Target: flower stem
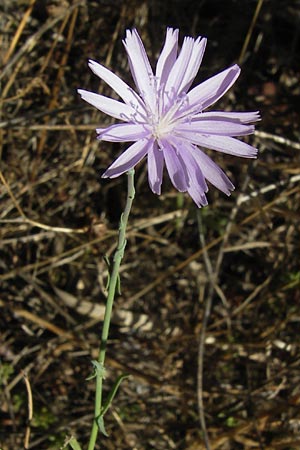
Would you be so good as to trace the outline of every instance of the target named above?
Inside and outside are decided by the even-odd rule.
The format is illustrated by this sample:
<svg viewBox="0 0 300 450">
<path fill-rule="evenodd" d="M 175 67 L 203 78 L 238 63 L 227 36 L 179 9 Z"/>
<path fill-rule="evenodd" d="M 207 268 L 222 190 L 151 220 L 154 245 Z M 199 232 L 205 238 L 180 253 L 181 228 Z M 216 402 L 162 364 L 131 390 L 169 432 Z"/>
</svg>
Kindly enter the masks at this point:
<svg viewBox="0 0 300 450">
<path fill-rule="evenodd" d="M 130 211 L 135 194 L 134 183 L 134 169 L 127 172 L 128 180 L 127 197 L 124 211 L 121 216 L 119 226 L 119 231 L 117 248 L 114 255 L 112 271 L 110 276 L 107 299 L 99 353 L 97 364 L 103 370 L 96 370 L 96 386 L 95 399 L 94 418 L 89 443 L 88 450 L 94 450 L 99 429 L 98 426 L 97 420 L 101 414 L 103 401 L 102 396 L 104 372 L 104 367 L 107 343 L 111 319 L 111 316 L 114 299 L 119 277 L 119 270 L 121 262 L 123 258 L 126 244 L 126 230 Z"/>
</svg>

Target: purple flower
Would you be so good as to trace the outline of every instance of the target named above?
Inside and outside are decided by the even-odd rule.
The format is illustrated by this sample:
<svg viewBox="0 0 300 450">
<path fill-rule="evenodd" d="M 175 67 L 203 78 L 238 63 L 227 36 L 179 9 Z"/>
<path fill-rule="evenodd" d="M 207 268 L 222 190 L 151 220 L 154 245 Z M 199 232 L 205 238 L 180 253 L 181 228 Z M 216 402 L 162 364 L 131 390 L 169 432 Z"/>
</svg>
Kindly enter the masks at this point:
<svg viewBox="0 0 300 450">
<path fill-rule="evenodd" d="M 181 192 L 188 192 L 199 207 L 207 205 L 206 193 L 208 189 L 206 180 L 229 196 L 234 187 L 232 183 L 221 169 L 201 149 L 208 148 L 240 157 L 255 158 L 258 150 L 235 138 L 239 136 L 248 135 L 254 132 L 254 127 L 251 123 L 259 120 L 259 112 L 203 112 L 222 97 L 234 83 L 239 75 L 240 67 L 234 65 L 201 83 L 189 91 L 191 85 L 200 67 L 207 40 L 201 37 L 196 39 L 185 37 L 181 49 L 178 55 L 178 31 L 168 27 L 165 43 L 158 59 L 154 74 L 151 67 L 142 42 L 136 30 L 127 30 L 123 43 L 127 52 L 130 68 L 138 93 L 111 71 L 94 61 L 89 60 L 89 66 L 94 73 L 108 84 L 121 98 L 123 102 L 81 89 L 77 90 L 83 99 L 101 111 L 124 122 L 101 129 L 96 129 L 99 140 L 115 142 L 134 142 L 114 162 L 102 176 L 114 178 L 131 169 L 147 155 L 149 184 L 154 193 L 160 194 L 163 175 L 164 164 L 176 189 Z"/>
</svg>

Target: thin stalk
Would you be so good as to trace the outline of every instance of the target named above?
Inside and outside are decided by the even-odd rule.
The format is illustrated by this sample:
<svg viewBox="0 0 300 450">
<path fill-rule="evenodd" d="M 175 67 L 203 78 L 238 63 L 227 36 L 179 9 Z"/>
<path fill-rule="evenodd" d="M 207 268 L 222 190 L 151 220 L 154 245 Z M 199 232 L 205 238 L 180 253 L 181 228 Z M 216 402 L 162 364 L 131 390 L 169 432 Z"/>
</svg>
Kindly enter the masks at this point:
<svg viewBox="0 0 300 450">
<path fill-rule="evenodd" d="M 126 244 L 126 231 L 128 219 L 135 194 L 134 183 L 134 168 L 127 173 L 128 179 L 128 184 L 126 204 L 120 219 L 118 241 L 117 248 L 114 255 L 112 271 L 110 276 L 106 306 L 102 331 L 98 362 L 102 370 L 96 370 L 96 386 L 95 399 L 94 418 L 89 443 L 88 450 L 94 450 L 98 432 L 98 428 L 97 419 L 100 415 L 102 411 L 102 404 L 103 400 L 102 395 L 104 372 L 104 367 L 107 343 L 111 319 L 112 309 L 119 277 L 119 270 L 121 262 L 123 258 Z"/>
</svg>

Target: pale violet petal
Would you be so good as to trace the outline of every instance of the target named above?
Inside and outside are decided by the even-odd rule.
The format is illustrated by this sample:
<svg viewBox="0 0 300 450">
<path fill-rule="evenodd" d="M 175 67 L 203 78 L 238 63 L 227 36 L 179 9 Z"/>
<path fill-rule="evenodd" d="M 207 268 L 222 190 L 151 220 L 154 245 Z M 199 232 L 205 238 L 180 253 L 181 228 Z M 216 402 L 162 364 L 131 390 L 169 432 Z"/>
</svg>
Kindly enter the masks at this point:
<svg viewBox="0 0 300 450">
<path fill-rule="evenodd" d="M 140 124 L 134 124 L 126 123 L 124 124 L 116 124 L 104 129 L 95 129 L 98 135 L 98 139 L 100 140 L 114 142 L 121 142 L 136 141 L 144 138 L 150 135 L 150 130 L 145 127 L 144 125 Z"/>
<path fill-rule="evenodd" d="M 224 118 L 217 118 L 220 120 L 211 120 L 200 116 L 199 118 L 191 122 L 187 122 L 177 126 L 175 131 L 186 136 L 184 137 L 188 138 L 189 133 L 216 135 L 227 136 L 240 136 L 252 134 L 254 131 L 254 125 L 243 124 L 223 119 Z"/>
<path fill-rule="evenodd" d="M 155 100 L 154 92 L 155 94 L 154 83 L 154 77 L 152 69 L 150 65 L 149 60 L 142 42 L 136 30 L 135 29 L 131 31 L 129 30 L 126 31 L 126 37 L 123 43 L 125 47 L 128 57 L 131 72 L 134 79 L 136 85 L 143 99 L 148 105 L 150 108 L 154 108 Z"/>
<path fill-rule="evenodd" d="M 196 106 L 199 112 L 213 104 L 223 96 L 228 90 L 233 85 L 240 73 L 240 69 L 238 65 L 233 65 L 233 66 L 225 70 L 201 83 L 190 91 L 187 95 L 187 102 L 186 113 L 194 110 Z"/>
<path fill-rule="evenodd" d="M 174 186 L 178 191 L 183 192 L 187 191 L 188 183 L 188 178 L 187 173 L 185 167 L 183 167 L 181 162 L 177 155 L 176 150 L 166 139 L 160 139 L 158 143 L 160 147 L 163 152 L 167 170 L 170 177 L 171 181 Z"/>
<path fill-rule="evenodd" d="M 185 145 L 179 144 L 177 145 L 180 147 L 179 156 L 183 162 L 181 163 L 185 165 L 188 175 L 189 182 L 187 190 L 190 195 L 199 208 L 208 204 L 207 199 L 205 194 L 208 190 L 208 187 L 206 183 L 205 178 L 202 172 L 201 168 L 198 163 L 193 156 L 191 152 L 189 152 Z"/>
<path fill-rule="evenodd" d="M 194 43 L 190 60 L 189 61 L 182 81 L 180 87 L 179 92 L 187 92 L 195 78 L 199 70 L 202 61 L 206 46 L 207 42 L 207 38 L 198 37 Z"/>
<path fill-rule="evenodd" d="M 204 176 L 208 181 L 218 189 L 227 195 L 229 195 L 234 190 L 234 186 L 231 182 L 227 176 L 223 171 L 217 164 L 212 161 L 212 159 L 199 149 L 192 145 L 189 146 L 189 150 L 199 165 Z"/>
<path fill-rule="evenodd" d="M 131 87 L 127 85 L 124 81 L 111 71 L 100 64 L 92 60 L 89 60 L 89 66 L 92 71 L 100 78 L 104 81 L 123 99 L 125 103 L 129 105 L 138 113 L 145 114 L 145 109 L 143 104 L 139 96 L 135 93 Z"/>
<path fill-rule="evenodd" d="M 138 141 L 133 144 L 118 157 L 113 163 L 105 172 L 102 176 L 104 178 L 114 178 L 128 171 L 134 167 L 147 153 L 149 147 L 153 146 L 153 141 L 148 139 L 143 139 Z"/>
<path fill-rule="evenodd" d="M 202 118 L 213 119 L 217 119 L 232 120 L 230 121 L 246 124 L 258 121 L 260 120 L 260 115 L 259 111 L 251 112 L 231 112 L 215 111 L 211 111 L 209 112 L 202 112 L 198 114 L 193 115 L 192 120 L 191 118 L 192 121 L 197 120 Z"/>
<path fill-rule="evenodd" d="M 189 150 L 191 146 L 189 142 L 182 140 L 173 136 L 168 138 L 169 142 L 176 148 L 177 153 L 182 165 L 185 169 L 188 177 L 187 191 L 190 195 L 198 207 L 206 206 L 208 202 L 205 193 L 209 190 L 203 174 L 201 168 Z"/>
<path fill-rule="evenodd" d="M 156 77 L 159 79 L 160 85 L 165 84 L 167 78 L 176 60 L 178 48 L 178 36 L 179 30 L 177 29 L 173 30 L 172 28 L 168 28 L 166 33 L 166 37 L 164 46 L 161 52 L 157 62 L 156 69 Z"/>
<path fill-rule="evenodd" d="M 199 189 L 203 194 L 207 192 L 208 190 L 207 183 L 206 185 L 205 179 L 201 170 L 201 169 L 193 156 L 185 147 L 186 146 L 182 146 L 179 154 L 185 165 L 186 166 L 189 177 L 189 184 L 190 186 L 194 184 L 195 185 L 199 187 Z"/>
<path fill-rule="evenodd" d="M 247 158 L 256 158 L 257 154 L 257 149 L 246 143 L 234 138 L 226 136 L 199 135 L 195 133 L 190 133 L 187 135 L 186 133 L 185 138 L 191 142 L 206 148 L 232 155 Z"/>
<path fill-rule="evenodd" d="M 110 115 L 110 116 L 127 122 L 132 120 L 132 117 L 134 117 L 135 111 L 131 107 L 126 104 L 110 98 L 95 93 L 80 89 L 78 89 L 78 93 L 81 95 L 82 99 L 106 114 Z"/>
<path fill-rule="evenodd" d="M 208 205 L 208 201 L 206 195 L 202 193 L 202 191 L 194 184 L 192 184 L 192 185 L 188 187 L 187 191 L 194 201 L 199 208 L 203 207 Z"/>
<path fill-rule="evenodd" d="M 190 37 L 185 37 L 183 43 L 181 50 L 178 57 L 171 70 L 166 82 L 165 89 L 165 94 L 171 104 L 175 97 L 176 98 L 181 85 L 183 80 L 191 57 L 194 44 L 194 39 Z"/>
<path fill-rule="evenodd" d="M 159 149 L 156 142 L 154 142 L 153 147 L 148 149 L 148 179 L 151 190 L 156 194 L 160 195 L 163 176 L 164 158 L 163 151 Z"/>
</svg>

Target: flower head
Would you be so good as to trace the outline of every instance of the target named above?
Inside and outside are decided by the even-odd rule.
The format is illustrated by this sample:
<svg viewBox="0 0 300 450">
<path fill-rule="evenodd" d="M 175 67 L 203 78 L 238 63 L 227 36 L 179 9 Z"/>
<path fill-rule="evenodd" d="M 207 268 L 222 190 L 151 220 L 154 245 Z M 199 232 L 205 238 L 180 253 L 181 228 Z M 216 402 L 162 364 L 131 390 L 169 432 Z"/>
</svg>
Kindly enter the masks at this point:
<svg viewBox="0 0 300 450">
<path fill-rule="evenodd" d="M 168 28 L 164 45 L 153 73 L 142 42 L 136 30 L 127 30 L 126 37 L 123 43 L 127 53 L 131 72 L 138 92 L 136 92 L 111 71 L 94 61 L 89 61 L 89 66 L 93 72 L 108 84 L 119 95 L 123 102 L 81 89 L 77 90 L 83 99 L 101 111 L 124 122 L 101 129 L 96 129 L 99 140 L 115 142 L 133 142 L 113 163 L 102 176 L 114 178 L 131 169 L 147 155 L 149 184 L 154 193 L 160 195 L 164 165 L 175 188 L 181 192 L 188 192 L 199 208 L 207 204 L 206 192 L 208 191 L 206 180 L 229 196 L 234 187 L 232 183 L 221 169 L 203 152 L 202 147 L 242 157 L 255 158 L 258 150 L 235 138 L 255 132 L 253 123 L 259 119 L 259 112 L 233 112 L 205 111 L 225 94 L 239 76 L 240 68 L 234 65 L 201 83 L 188 91 L 200 67 L 206 44 L 206 39 L 201 37 L 194 39 L 186 36 L 178 54 L 178 30 Z"/>
</svg>

